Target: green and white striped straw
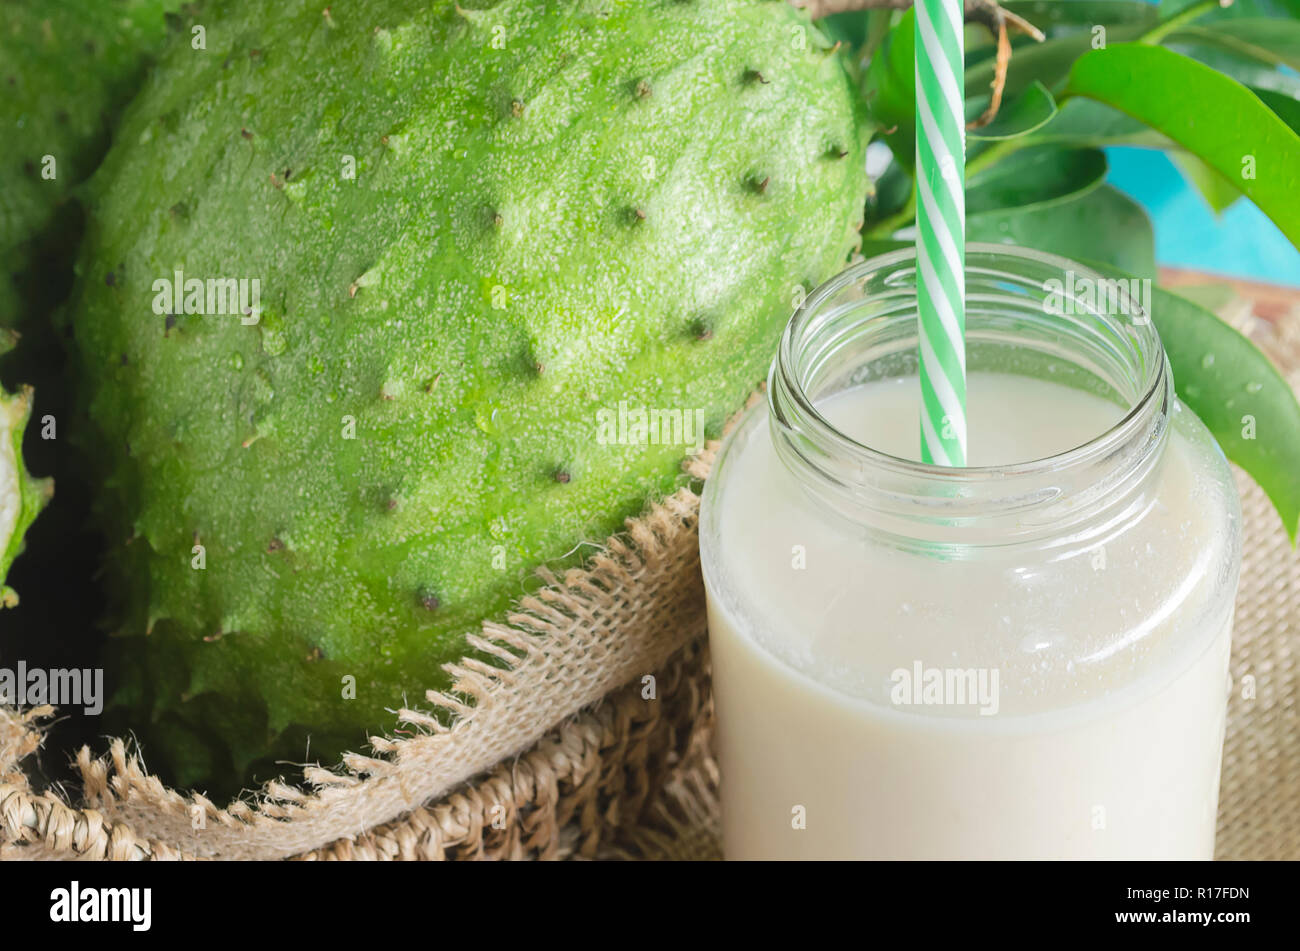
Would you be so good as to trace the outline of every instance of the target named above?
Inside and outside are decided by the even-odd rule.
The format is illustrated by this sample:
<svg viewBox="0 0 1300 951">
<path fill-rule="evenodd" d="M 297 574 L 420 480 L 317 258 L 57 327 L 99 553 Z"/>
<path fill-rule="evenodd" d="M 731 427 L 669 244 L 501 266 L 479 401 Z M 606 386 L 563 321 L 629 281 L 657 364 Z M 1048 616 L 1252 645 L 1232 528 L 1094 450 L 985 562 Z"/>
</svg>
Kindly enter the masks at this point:
<svg viewBox="0 0 1300 951">
<path fill-rule="evenodd" d="M 967 457 L 965 331 L 965 210 L 964 191 L 965 123 L 963 89 L 963 0 L 915 0 L 917 238 L 919 350 L 921 394 L 921 461 L 946 466 L 965 466 Z"/>
</svg>

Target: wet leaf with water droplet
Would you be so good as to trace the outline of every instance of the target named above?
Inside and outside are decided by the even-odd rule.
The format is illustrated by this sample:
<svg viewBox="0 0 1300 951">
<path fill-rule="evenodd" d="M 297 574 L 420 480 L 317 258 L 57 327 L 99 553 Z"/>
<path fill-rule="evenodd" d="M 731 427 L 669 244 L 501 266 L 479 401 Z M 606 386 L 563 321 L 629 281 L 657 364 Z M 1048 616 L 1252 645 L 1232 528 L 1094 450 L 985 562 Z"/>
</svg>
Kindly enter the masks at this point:
<svg viewBox="0 0 1300 951">
<path fill-rule="evenodd" d="M 1246 470 L 1270 496 L 1294 544 L 1300 512 L 1300 407 L 1291 388 L 1258 348 L 1215 314 L 1173 293 L 1158 289 L 1154 290 L 1153 315 L 1172 367 L 1177 392 L 1181 400 L 1200 417 L 1216 438 L 1228 458 Z"/>
</svg>

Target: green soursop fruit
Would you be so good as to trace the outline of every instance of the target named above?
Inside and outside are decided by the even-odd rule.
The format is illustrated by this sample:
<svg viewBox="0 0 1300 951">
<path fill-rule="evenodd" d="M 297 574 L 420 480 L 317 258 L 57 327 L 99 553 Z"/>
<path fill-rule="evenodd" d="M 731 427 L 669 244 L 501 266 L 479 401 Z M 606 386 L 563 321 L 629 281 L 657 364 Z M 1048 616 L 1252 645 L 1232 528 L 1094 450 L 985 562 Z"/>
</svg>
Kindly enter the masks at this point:
<svg viewBox="0 0 1300 951">
<path fill-rule="evenodd" d="M 76 218 L 66 213 L 76 185 L 92 172 L 107 149 L 112 123 L 143 78 L 150 55 L 162 46 L 167 32 L 166 13 L 182 6 L 173 0 L 0 0 L 0 130 L 5 140 L 0 165 L 0 327 L 18 327 L 31 312 L 60 294 L 51 284 L 61 284 L 64 294 L 77 239 Z"/>
<path fill-rule="evenodd" d="M 36 480 L 29 475 L 23 465 L 22 444 L 24 429 L 30 413 L 32 390 L 26 387 L 13 396 L 0 388 L 0 610 L 17 605 L 18 595 L 4 583 L 9 567 L 22 548 L 24 533 L 52 495 L 53 485 L 50 480 Z M 14 343 L 13 334 L 0 328 L 0 353 L 6 352 Z"/>
<path fill-rule="evenodd" d="M 465 652 L 465 635 L 517 599 L 537 565 L 571 566 L 653 497 L 679 486 L 687 444 L 715 434 L 762 379 L 792 302 L 843 265 L 855 242 L 866 190 L 858 110 L 843 63 L 802 13 L 773 0 L 507 0 L 490 6 L 446 0 L 364 0 L 323 10 L 319 0 L 248 0 L 206 8 L 207 50 L 173 43 L 124 119 L 117 142 L 91 184 L 97 201 L 81 263 L 74 326 L 98 462 L 124 683 L 119 694 L 151 761 L 180 781 L 264 774 L 263 757 L 326 759 L 393 725 L 392 710 L 447 682 L 440 666 Z M 636 414 L 650 409 L 671 421 L 652 433 Z"/>
</svg>

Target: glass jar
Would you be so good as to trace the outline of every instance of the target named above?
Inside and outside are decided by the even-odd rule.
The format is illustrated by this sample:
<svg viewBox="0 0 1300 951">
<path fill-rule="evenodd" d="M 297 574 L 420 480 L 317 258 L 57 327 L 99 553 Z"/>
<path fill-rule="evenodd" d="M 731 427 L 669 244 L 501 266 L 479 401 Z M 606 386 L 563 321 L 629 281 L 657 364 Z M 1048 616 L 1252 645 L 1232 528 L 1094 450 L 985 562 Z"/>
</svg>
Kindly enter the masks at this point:
<svg viewBox="0 0 1300 951">
<path fill-rule="evenodd" d="M 969 468 L 943 468 L 919 463 L 915 256 L 907 249 L 858 263 L 811 294 L 784 331 L 768 382 L 768 397 L 730 433 L 704 492 L 700 535 L 709 614 L 726 852 L 728 858 L 1212 858 L 1233 606 L 1240 568 L 1240 507 L 1229 467 L 1208 430 L 1174 395 L 1170 369 L 1148 311 L 1149 285 L 1112 282 L 1062 258 L 1000 245 L 971 245 L 966 252 Z"/>
</svg>

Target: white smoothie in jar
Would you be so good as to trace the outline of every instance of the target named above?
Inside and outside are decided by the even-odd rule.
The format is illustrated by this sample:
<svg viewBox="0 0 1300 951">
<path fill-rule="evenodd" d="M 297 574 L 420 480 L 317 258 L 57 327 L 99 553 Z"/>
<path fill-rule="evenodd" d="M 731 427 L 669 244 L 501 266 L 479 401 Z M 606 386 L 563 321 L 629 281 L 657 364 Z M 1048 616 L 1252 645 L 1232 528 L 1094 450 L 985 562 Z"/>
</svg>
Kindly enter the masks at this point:
<svg viewBox="0 0 1300 951">
<path fill-rule="evenodd" d="M 1015 505 L 987 524 L 965 517 L 943 544 L 908 544 L 868 513 L 858 522 L 845 495 L 833 506 L 779 455 L 765 407 L 759 407 L 732 436 L 723 456 L 721 487 L 709 483 L 701 531 L 718 722 L 726 857 L 731 858 L 1201 858 L 1212 858 L 1228 680 L 1232 593 L 1236 587 L 1237 504 L 1224 461 L 1199 419 L 1175 401 L 1168 402 L 1166 436 L 1117 501 L 1060 530 L 1020 538 Z M 968 384 L 969 465 L 1008 473 L 989 482 L 1014 496 L 1021 463 L 1051 474 L 1051 458 L 1086 445 L 1119 425 L 1130 408 L 1047 376 L 971 371 Z M 825 424 L 857 443 L 901 460 L 918 460 L 918 383 L 912 375 L 853 384 L 812 401 Z M 1063 522 L 1070 523 L 1070 489 L 1025 493 L 1024 511 L 1054 503 Z M 1100 452 L 1088 472 L 1105 474 L 1108 455 Z"/>
</svg>

